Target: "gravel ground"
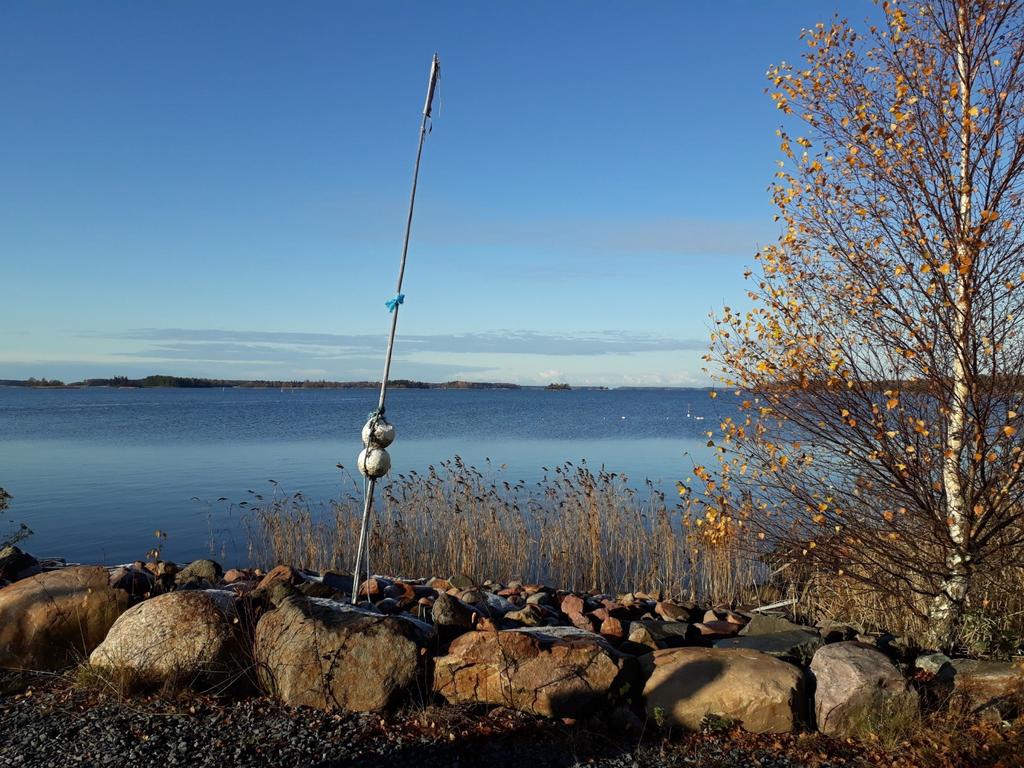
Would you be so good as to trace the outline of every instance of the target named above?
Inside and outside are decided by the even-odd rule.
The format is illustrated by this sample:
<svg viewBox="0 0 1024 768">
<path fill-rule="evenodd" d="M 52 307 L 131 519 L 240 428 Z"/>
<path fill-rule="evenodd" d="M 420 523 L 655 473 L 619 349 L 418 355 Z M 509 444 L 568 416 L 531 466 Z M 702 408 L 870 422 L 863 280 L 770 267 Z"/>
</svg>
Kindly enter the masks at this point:
<svg viewBox="0 0 1024 768">
<path fill-rule="evenodd" d="M 815 736 L 764 737 L 737 732 L 697 734 L 670 741 L 614 738 L 594 724 L 570 726 L 505 710 L 410 706 L 391 714 L 333 714 L 285 707 L 261 698 L 220 699 L 190 695 L 169 700 L 153 697 L 122 701 L 78 689 L 57 678 L 18 695 L 0 696 L 0 765 L 29 768 L 175 766 L 222 768 L 331 768 L 354 765 L 364 768 L 390 768 L 444 766 L 500 768 L 527 765 L 534 768 L 592 765 L 604 768 L 739 767 L 785 768 L 869 765 L 859 748 Z"/>
</svg>

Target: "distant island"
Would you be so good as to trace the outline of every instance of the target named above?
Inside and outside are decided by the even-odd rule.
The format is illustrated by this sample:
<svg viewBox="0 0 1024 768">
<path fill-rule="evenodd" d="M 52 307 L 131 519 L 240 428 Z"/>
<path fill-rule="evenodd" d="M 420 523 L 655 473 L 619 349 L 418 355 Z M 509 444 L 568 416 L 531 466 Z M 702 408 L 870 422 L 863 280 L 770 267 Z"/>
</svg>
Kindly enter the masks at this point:
<svg viewBox="0 0 1024 768">
<path fill-rule="evenodd" d="M 91 378 L 78 382 L 66 383 L 60 380 L 41 378 L 31 378 L 23 380 L 0 379 L 0 386 L 44 388 L 75 388 L 96 387 L 129 388 L 279 388 L 306 389 L 351 389 L 380 388 L 380 382 L 366 381 L 355 381 L 345 382 L 321 380 L 235 380 L 159 375 L 152 375 L 136 379 L 123 376 L 108 378 Z M 521 385 L 510 383 L 473 382 L 459 380 L 440 383 L 432 383 L 400 379 L 391 379 L 388 387 L 400 389 L 522 389 Z"/>
<path fill-rule="evenodd" d="M 376 389 L 380 387 L 380 381 L 277 380 L 238 380 L 162 375 L 150 375 L 142 378 L 131 378 L 124 376 L 116 376 L 109 378 L 91 378 L 69 383 L 56 379 L 30 377 L 26 379 L 0 379 L 0 387 L 48 388 L 69 389 L 98 387 L 135 389 L 142 388 L 180 388 L 199 389 L 222 388 L 293 389 Z M 391 379 L 388 387 L 397 389 L 534 390 L 569 391 L 575 389 L 583 391 L 636 390 L 710 390 L 710 387 L 641 386 L 632 385 L 613 387 L 599 385 L 571 386 L 567 383 L 551 383 L 547 385 L 523 385 L 512 383 L 455 380 L 446 382 L 426 382 L 402 379 Z"/>
</svg>

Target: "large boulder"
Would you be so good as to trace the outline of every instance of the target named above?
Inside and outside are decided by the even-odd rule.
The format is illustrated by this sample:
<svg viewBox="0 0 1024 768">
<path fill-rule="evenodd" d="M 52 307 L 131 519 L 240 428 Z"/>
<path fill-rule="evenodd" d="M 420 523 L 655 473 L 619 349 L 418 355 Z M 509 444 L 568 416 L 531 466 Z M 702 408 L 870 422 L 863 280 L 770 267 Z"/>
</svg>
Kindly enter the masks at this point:
<svg viewBox="0 0 1024 768">
<path fill-rule="evenodd" d="M 647 677 L 644 692 L 647 712 L 660 714 L 668 723 L 697 731 L 705 717 L 713 715 L 736 721 L 746 730 L 757 733 L 783 733 L 792 731 L 805 720 L 805 695 L 804 676 L 799 668 L 758 651 L 743 649 L 730 650 L 696 647 L 660 650 L 640 657 L 641 667 Z"/>
<path fill-rule="evenodd" d="M 847 641 L 825 645 L 816 652 L 810 664 L 810 670 L 816 682 L 814 709 L 818 729 L 825 734 L 843 736 L 859 736 L 866 730 L 870 718 L 896 712 L 901 709 L 917 707 L 917 695 L 908 685 L 902 674 L 883 653 L 858 642 Z"/>
<path fill-rule="evenodd" d="M 965 708 L 972 713 L 991 720 L 1010 720 L 1024 713 L 1024 664 L 994 661 L 955 659 L 942 666 L 938 672 L 936 682 L 951 698 L 952 705 Z"/>
<path fill-rule="evenodd" d="M 573 717 L 600 706 L 629 682 L 631 671 L 628 657 L 618 653 L 599 635 L 570 627 L 539 627 L 489 632 L 468 632 L 452 642 L 448 655 L 435 660 L 434 690 L 451 703 L 483 702 L 508 707 L 532 714 L 553 717 Z"/>
<path fill-rule="evenodd" d="M 0 669 L 10 672 L 62 669 L 84 659 L 104 638 L 113 623 L 129 604 L 127 592 L 110 587 L 108 571 L 102 567 L 77 566 L 45 572 L 22 579 L 0 590 Z"/>
<path fill-rule="evenodd" d="M 420 652 L 432 637 L 432 627 L 411 618 L 389 616 L 330 600 L 289 595 L 275 601 L 277 607 L 261 617 L 255 630 L 255 656 L 259 679 L 264 688 L 285 703 L 294 706 L 304 705 L 326 710 L 368 711 L 381 709 L 396 699 L 417 680 L 422 678 L 424 654 Z"/>
<path fill-rule="evenodd" d="M 93 667 L 106 668 L 130 673 L 137 682 L 150 683 L 221 680 L 238 670 L 240 646 L 234 623 L 237 614 L 235 596 L 232 592 L 212 590 L 187 590 L 164 594 L 145 601 L 129 609 L 116 620 L 104 640 L 90 655 L 89 662 Z"/>
</svg>

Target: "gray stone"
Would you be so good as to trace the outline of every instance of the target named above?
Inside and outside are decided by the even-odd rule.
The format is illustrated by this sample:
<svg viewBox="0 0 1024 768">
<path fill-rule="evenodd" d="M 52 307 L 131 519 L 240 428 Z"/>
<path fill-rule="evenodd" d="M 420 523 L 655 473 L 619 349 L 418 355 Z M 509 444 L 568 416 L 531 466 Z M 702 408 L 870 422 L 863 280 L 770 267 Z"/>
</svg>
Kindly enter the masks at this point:
<svg viewBox="0 0 1024 768">
<path fill-rule="evenodd" d="M 817 630 L 800 625 L 780 616 L 768 615 L 753 613 L 747 624 L 739 632 L 739 636 L 747 636 L 764 635 L 795 631 L 805 631 L 817 634 Z"/>
<path fill-rule="evenodd" d="M 667 622 L 654 619 L 630 622 L 628 629 L 627 642 L 632 646 L 638 646 L 637 650 L 645 648 L 649 651 L 667 648 L 682 647 L 687 645 L 693 633 L 689 624 L 681 622 Z"/>
<path fill-rule="evenodd" d="M 932 654 L 921 655 L 915 660 L 914 667 L 921 670 L 934 674 L 938 674 L 943 668 L 950 664 L 951 661 L 949 657 L 941 653 L 930 653 Z"/>
<path fill-rule="evenodd" d="M 448 579 L 448 583 L 452 586 L 458 589 L 463 590 L 471 589 L 477 586 L 476 581 L 467 575 L 463 574 L 458 574 Z"/>
<path fill-rule="evenodd" d="M 899 671 L 887 657 L 879 651 L 857 642 L 841 642 L 823 646 L 815 654 L 809 667 L 816 682 L 814 708 L 818 729 L 828 735 L 851 737 L 862 735 L 867 726 L 866 718 L 917 706 L 917 696 Z"/>
<path fill-rule="evenodd" d="M 182 584 L 195 580 L 204 580 L 211 585 L 216 585 L 220 580 L 223 575 L 223 570 L 218 562 L 208 559 L 202 559 L 193 561 L 177 573 L 176 580 L 177 584 Z"/>
<path fill-rule="evenodd" d="M 308 581 L 299 585 L 297 589 L 300 593 L 308 597 L 329 598 L 333 596 L 336 592 L 331 586 L 321 581 Z"/>
<path fill-rule="evenodd" d="M 34 557 L 15 546 L 11 545 L 0 549 L 0 580 L 12 582 L 40 572 L 39 563 Z"/>
<path fill-rule="evenodd" d="M 764 634 L 757 634 L 719 640 L 714 643 L 714 648 L 743 648 L 758 651 L 802 665 L 809 663 L 817 650 L 822 646 L 823 642 L 819 634 L 799 629 L 788 631 Z"/>
<path fill-rule="evenodd" d="M 351 594 L 353 587 L 354 580 L 352 576 L 347 574 L 340 574 L 332 571 L 328 571 L 323 573 L 320 579 L 321 583 L 329 587 L 336 592 Z"/>
<path fill-rule="evenodd" d="M 432 621 L 439 627 L 472 629 L 474 622 L 474 618 L 478 613 L 475 608 L 455 597 L 446 593 L 440 593 L 435 600 L 431 609 Z"/>
<path fill-rule="evenodd" d="M 950 697 L 951 706 L 965 708 L 972 713 L 980 716 L 987 720 L 1010 720 L 1024 713 L 1024 663 L 957 659 L 951 661 L 938 673 L 936 681 Z"/>
</svg>

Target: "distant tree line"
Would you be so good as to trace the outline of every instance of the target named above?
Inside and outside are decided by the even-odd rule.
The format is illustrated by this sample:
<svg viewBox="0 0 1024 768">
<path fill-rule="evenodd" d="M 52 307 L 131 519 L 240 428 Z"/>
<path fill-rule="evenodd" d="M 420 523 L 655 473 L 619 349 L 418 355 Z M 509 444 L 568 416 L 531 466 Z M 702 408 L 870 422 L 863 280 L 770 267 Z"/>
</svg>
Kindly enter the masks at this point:
<svg viewBox="0 0 1024 768">
<path fill-rule="evenodd" d="M 0 380 L 0 386 L 35 387 L 102 387 L 135 388 L 214 388 L 219 387 L 313 389 L 349 389 L 380 388 L 380 382 L 368 381 L 355 381 L 345 382 L 322 380 L 235 380 L 159 375 L 151 375 L 143 378 L 130 378 L 126 376 L 116 376 L 109 378 L 91 378 L 69 384 L 56 380 L 30 378 L 23 380 Z M 389 387 L 400 389 L 519 389 L 520 385 L 509 383 L 455 381 L 440 383 L 431 383 L 401 379 L 389 381 Z"/>
<path fill-rule="evenodd" d="M 62 387 L 66 386 L 63 381 L 55 379 L 37 378 L 33 377 L 25 380 L 10 380 L 0 379 L 0 386 L 15 386 L 38 387 Z"/>
</svg>

